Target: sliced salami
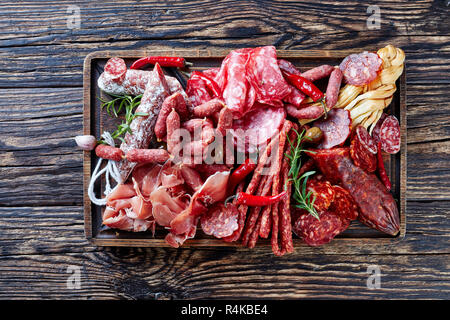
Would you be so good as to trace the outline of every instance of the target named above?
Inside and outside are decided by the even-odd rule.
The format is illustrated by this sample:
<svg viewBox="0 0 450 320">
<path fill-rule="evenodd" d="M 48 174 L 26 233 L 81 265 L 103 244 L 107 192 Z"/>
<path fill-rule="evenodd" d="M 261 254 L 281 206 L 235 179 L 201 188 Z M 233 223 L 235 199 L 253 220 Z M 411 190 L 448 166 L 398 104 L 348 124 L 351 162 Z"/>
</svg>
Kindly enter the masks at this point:
<svg viewBox="0 0 450 320">
<path fill-rule="evenodd" d="M 350 150 L 350 155 L 355 165 L 370 173 L 375 171 L 377 167 L 377 160 L 376 153 L 374 154 L 369 147 L 367 146 L 374 142 L 373 141 L 367 131 L 363 126 L 358 126 L 355 133 L 351 139 Z M 357 133 L 360 132 L 366 132 L 362 134 Z M 365 141 L 370 141 L 368 145 Z M 359 137 L 363 137 L 362 139 Z M 366 139 L 369 138 L 370 140 Z"/>
<path fill-rule="evenodd" d="M 335 195 L 334 200 L 330 207 L 330 211 L 332 211 L 341 217 L 346 219 L 353 220 L 357 219 L 358 215 L 358 208 L 353 198 L 348 191 L 343 188 L 339 186 L 335 185 L 333 188 Z"/>
<path fill-rule="evenodd" d="M 307 193 L 312 192 L 311 200 L 315 198 L 313 205 L 316 210 L 320 212 L 328 209 L 333 201 L 335 196 L 334 190 L 330 182 L 322 180 L 318 180 L 314 178 L 312 178 L 307 181 L 307 185 L 306 189 Z"/>
<path fill-rule="evenodd" d="M 114 57 L 109 59 L 105 65 L 104 70 L 109 79 L 110 79 L 115 82 L 122 82 L 125 78 L 127 70 L 127 68 L 124 60 L 120 58 L 116 57 Z"/>
<path fill-rule="evenodd" d="M 382 150 L 388 153 L 394 154 L 400 151 L 401 143 L 401 135 L 399 122 L 395 116 L 391 115 L 386 118 L 381 126 L 380 130 L 380 134 L 379 136 L 381 144 Z"/>
<path fill-rule="evenodd" d="M 310 214 L 304 214 L 299 217 L 293 226 L 293 230 L 296 235 L 304 240 L 309 246 L 318 246 L 330 242 L 337 235 L 344 231 L 350 225 L 350 221 L 341 217 L 332 211 L 323 211 L 320 215 L 320 220 L 318 220 Z"/>
<path fill-rule="evenodd" d="M 351 132 L 352 122 L 349 110 L 339 109 L 331 109 L 328 113 L 327 119 L 321 119 L 315 122 L 314 126 L 318 127 L 322 130 L 323 134 L 323 139 L 317 148 L 322 149 L 329 149 L 335 146 L 343 145 L 349 136 Z"/>
<path fill-rule="evenodd" d="M 220 203 L 209 210 L 206 214 L 202 215 L 200 220 L 202 229 L 205 234 L 214 236 L 217 238 L 223 238 L 232 235 L 234 231 L 238 229 L 238 222 L 239 212 L 235 204 L 228 204 L 226 208 L 222 203 Z"/>
<path fill-rule="evenodd" d="M 379 72 L 383 62 L 383 60 L 375 53 L 365 51 L 361 53 L 357 54 L 352 54 L 346 57 L 342 62 L 339 67 L 343 73 L 344 78 L 347 83 L 353 85 L 358 86 L 362 86 L 367 84 L 374 80 L 377 76 Z"/>
<path fill-rule="evenodd" d="M 281 103 L 281 100 L 288 95 L 291 91 L 289 84 L 285 81 L 277 62 L 276 50 L 274 46 L 266 46 L 253 49 L 251 53 L 247 65 L 247 79 L 256 91 L 257 102 L 271 104 L 277 101 Z"/>
<path fill-rule="evenodd" d="M 235 120 L 233 122 L 232 130 L 229 131 L 233 136 L 235 140 L 235 143 L 239 152 L 256 152 L 257 147 L 265 143 L 277 134 L 286 117 L 286 114 L 283 108 L 260 107 L 246 114 L 243 118 Z"/>
<path fill-rule="evenodd" d="M 377 145 L 373 138 L 370 135 L 365 127 L 361 125 L 360 125 L 356 127 L 355 132 L 355 138 L 357 138 L 361 144 L 361 148 L 362 147 L 371 153 L 375 154 L 376 156 L 377 152 Z"/>
<path fill-rule="evenodd" d="M 380 140 L 380 138 L 379 138 L 381 126 L 388 115 L 386 113 L 382 113 L 381 117 L 380 118 L 377 122 L 375 126 L 372 131 L 372 138 L 373 138 L 375 143 L 376 143 L 377 145 Z"/>
</svg>

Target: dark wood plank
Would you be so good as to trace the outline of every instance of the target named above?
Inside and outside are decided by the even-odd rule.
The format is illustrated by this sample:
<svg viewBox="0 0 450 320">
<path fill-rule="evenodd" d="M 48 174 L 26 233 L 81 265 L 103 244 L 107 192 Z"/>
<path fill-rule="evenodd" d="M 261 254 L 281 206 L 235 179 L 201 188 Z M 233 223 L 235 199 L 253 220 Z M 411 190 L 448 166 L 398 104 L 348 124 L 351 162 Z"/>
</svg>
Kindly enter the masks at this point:
<svg viewBox="0 0 450 320">
<path fill-rule="evenodd" d="M 0 61 L 0 88 L 23 87 L 63 87 L 82 86 L 82 64 L 86 55 L 98 48 L 105 50 L 127 50 L 159 48 L 166 49 L 182 49 L 187 47 L 194 49 L 226 49 L 230 47 L 245 47 L 272 44 L 276 44 L 280 49 L 311 50 L 328 50 L 331 46 L 321 45 L 321 39 L 317 39 L 316 45 L 305 45 L 301 43 L 291 46 L 278 44 L 272 40 L 266 39 L 259 41 L 252 39 L 244 39 L 240 42 L 233 42 L 233 46 L 231 46 L 229 41 L 223 39 L 210 41 L 200 40 L 178 40 L 155 40 L 104 42 L 62 44 L 57 46 L 51 45 L 46 45 L 15 47 L 7 47 L 2 49 L 3 55 Z M 360 37 L 347 46 L 334 46 L 330 49 L 339 50 L 345 49 L 355 51 L 368 50 L 375 51 L 389 43 L 402 47 L 406 53 L 406 68 L 408 83 L 439 83 L 446 84 L 450 83 L 448 64 L 442 64 L 442 61 L 449 61 L 450 51 L 439 50 L 444 47 L 448 48 L 449 37 L 440 37 L 436 49 L 428 47 L 427 37 L 421 42 L 416 43 L 413 35 L 410 40 L 414 48 L 421 46 L 426 49 L 419 51 L 415 49 L 409 50 L 408 45 L 401 46 L 396 39 L 385 37 L 376 43 L 367 44 Z"/>
<path fill-rule="evenodd" d="M 254 252 L 193 250 L 142 250 L 112 249 L 102 252 L 67 254 L 6 256 L 0 258 L 0 298 L 17 299 L 38 298 L 42 299 L 69 298 L 114 299 L 124 298 L 131 299 L 246 299 L 250 298 L 295 299 L 303 298 L 378 299 L 433 298 L 448 299 L 450 295 L 449 274 L 448 267 L 449 255 L 401 255 L 369 256 L 361 255 L 350 257 L 343 255 L 306 255 L 301 258 L 292 254 L 280 259 L 275 257 L 270 253 Z M 371 290 L 367 288 L 368 266 L 379 266 L 381 273 L 380 289 Z M 80 267 L 80 289 L 67 289 L 67 282 L 69 275 L 67 268 L 72 266 Z"/>
<path fill-rule="evenodd" d="M 67 253 L 79 253 L 95 251 L 105 251 L 102 247 L 91 246 L 85 238 L 83 230 L 83 215 L 81 206 L 56 206 L 54 207 L 16 207 L 0 208 L 0 256 L 21 255 Z M 448 243 L 450 239 L 450 223 L 447 217 L 450 212 L 450 201 L 421 202 L 407 201 L 407 232 L 404 239 L 390 244 L 382 243 L 368 243 L 363 241 L 359 243 L 333 242 L 324 246 L 316 248 L 304 246 L 298 247 L 293 255 L 302 261 L 304 255 L 337 255 L 341 254 L 354 255 L 418 254 L 450 254 Z M 258 247 L 253 250 L 242 248 L 238 243 L 236 247 L 210 248 L 206 250 L 241 252 L 243 258 L 247 252 L 255 257 L 260 254 L 271 254 L 271 246 Z M 365 226 L 361 225 L 357 229 L 369 229 Z M 165 231 L 159 229 L 160 234 L 165 235 Z M 180 251 L 189 250 L 183 247 Z M 124 252 L 128 249 L 123 248 Z"/>
</svg>

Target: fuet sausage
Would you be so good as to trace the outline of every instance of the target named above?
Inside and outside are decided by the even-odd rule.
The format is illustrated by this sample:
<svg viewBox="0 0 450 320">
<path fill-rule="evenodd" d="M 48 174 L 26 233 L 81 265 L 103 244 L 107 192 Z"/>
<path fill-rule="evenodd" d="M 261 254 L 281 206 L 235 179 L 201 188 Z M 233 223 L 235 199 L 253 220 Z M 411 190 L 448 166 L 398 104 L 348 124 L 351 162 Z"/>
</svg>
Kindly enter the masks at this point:
<svg viewBox="0 0 450 320">
<path fill-rule="evenodd" d="M 96 155 L 101 158 L 111 160 L 117 161 L 121 161 L 122 160 L 124 156 L 124 152 L 119 148 L 113 147 L 108 145 L 100 144 L 95 148 Z"/>
<path fill-rule="evenodd" d="M 163 149 L 132 149 L 126 154 L 126 158 L 131 162 L 144 163 L 165 163 L 170 157 L 169 153 Z"/>
<path fill-rule="evenodd" d="M 212 115 L 220 110 L 224 107 L 224 104 L 222 100 L 218 98 L 215 98 L 198 106 L 193 109 L 193 112 L 195 116 L 200 117 L 207 117 Z"/>
<path fill-rule="evenodd" d="M 140 116 L 133 119 L 130 125 L 131 133 L 128 132 L 125 136 L 125 141 L 121 144 L 120 148 L 126 153 L 132 149 L 140 149 L 147 148 L 154 135 L 154 128 L 157 118 L 157 116 L 165 99 L 169 94 L 169 88 L 164 76 L 164 74 L 160 66 L 156 64 L 153 72 L 140 103 L 135 112 L 145 113 L 149 115 L 145 116 Z M 118 165 L 121 181 L 121 183 L 125 182 L 136 164 L 124 159 Z"/>
</svg>

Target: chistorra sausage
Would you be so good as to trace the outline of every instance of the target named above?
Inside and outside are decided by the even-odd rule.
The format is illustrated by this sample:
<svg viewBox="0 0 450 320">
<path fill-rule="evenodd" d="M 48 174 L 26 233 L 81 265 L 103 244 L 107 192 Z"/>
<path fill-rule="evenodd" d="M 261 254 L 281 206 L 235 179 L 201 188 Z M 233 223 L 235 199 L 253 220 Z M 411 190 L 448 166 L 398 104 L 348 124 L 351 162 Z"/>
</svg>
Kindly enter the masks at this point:
<svg viewBox="0 0 450 320">
<path fill-rule="evenodd" d="M 121 144 L 120 148 L 126 153 L 132 149 L 140 149 L 147 148 L 154 135 L 154 128 L 157 118 L 157 116 L 165 99 L 169 94 L 169 88 L 164 76 L 163 72 L 160 66 L 156 63 L 154 70 L 153 75 L 150 79 L 140 103 L 136 110 L 136 112 L 148 114 L 145 116 L 138 116 L 130 123 L 131 133 L 125 134 L 125 141 Z M 121 181 L 121 183 L 125 182 L 132 170 L 136 164 L 124 159 L 118 165 Z"/>
<path fill-rule="evenodd" d="M 380 180 L 373 174 L 367 173 L 362 169 L 353 164 L 348 147 L 344 148 L 322 149 L 315 149 L 308 153 L 321 171 L 331 182 L 339 184 L 350 193 L 360 209 L 360 213 L 359 220 L 368 226 L 391 235 L 396 235 L 399 231 L 399 215 L 396 203 L 393 197 L 386 189 Z"/>
<path fill-rule="evenodd" d="M 212 115 L 221 110 L 224 106 L 224 104 L 222 100 L 218 98 L 215 98 L 211 100 L 200 105 L 195 107 L 193 110 L 194 115 L 197 117 L 207 117 Z"/>
<path fill-rule="evenodd" d="M 342 72 L 337 66 L 331 73 L 328 83 L 328 84 L 326 92 L 326 103 L 328 110 L 332 109 L 336 104 L 338 99 L 339 92 L 343 76 Z"/>
<path fill-rule="evenodd" d="M 180 92 L 176 92 L 165 99 L 163 103 L 156 122 L 154 131 L 156 136 L 158 140 L 162 140 L 165 136 L 167 132 L 166 129 L 166 120 L 170 112 L 174 109 L 178 112 L 181 118 L 185 118 L 189 115 L 186 108 L 186 104 Z"/>
</svg>

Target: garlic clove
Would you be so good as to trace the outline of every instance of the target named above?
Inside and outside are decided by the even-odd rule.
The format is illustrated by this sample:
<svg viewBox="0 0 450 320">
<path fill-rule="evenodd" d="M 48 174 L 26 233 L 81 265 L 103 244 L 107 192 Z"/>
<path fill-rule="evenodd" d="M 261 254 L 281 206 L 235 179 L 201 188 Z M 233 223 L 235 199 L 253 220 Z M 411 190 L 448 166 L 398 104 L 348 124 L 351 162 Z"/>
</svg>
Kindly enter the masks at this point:
<svg viewBox="0 0 450 320">
<path fill-rule="evenodd" d="M 97 145 L 97 141 L 95 137 L 91 135 L 79 135 L 79 136 L 74 137 L 75 141 L 80 148 L 86 151 L 90 151 L 94 149 L 95 149 L 96 145 Z"/>
</svg>

